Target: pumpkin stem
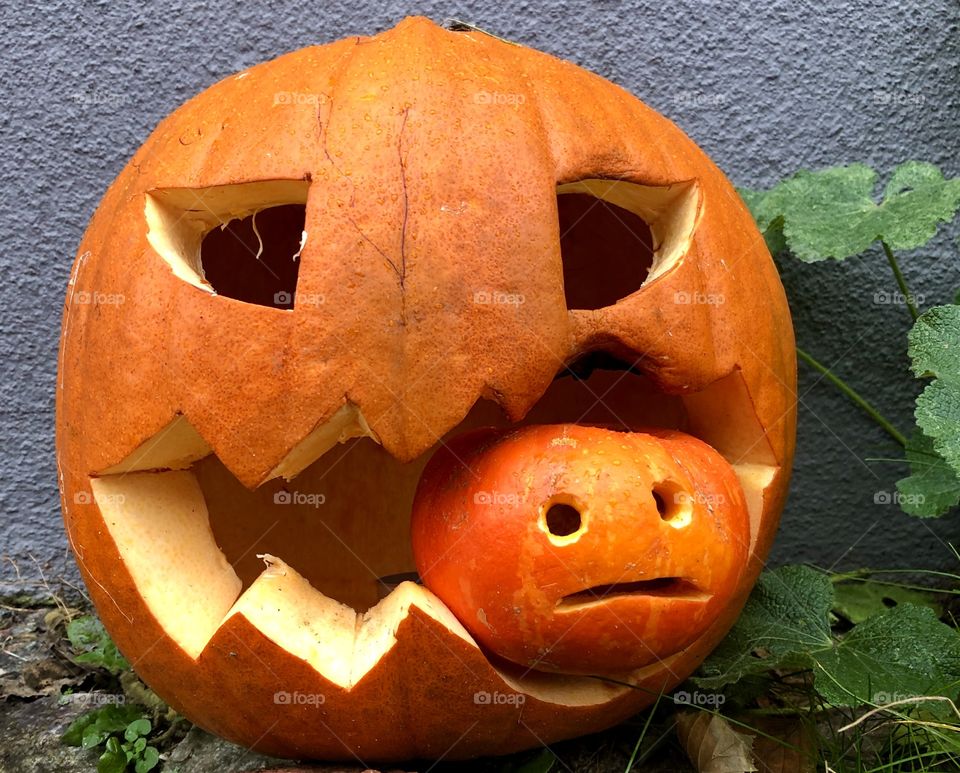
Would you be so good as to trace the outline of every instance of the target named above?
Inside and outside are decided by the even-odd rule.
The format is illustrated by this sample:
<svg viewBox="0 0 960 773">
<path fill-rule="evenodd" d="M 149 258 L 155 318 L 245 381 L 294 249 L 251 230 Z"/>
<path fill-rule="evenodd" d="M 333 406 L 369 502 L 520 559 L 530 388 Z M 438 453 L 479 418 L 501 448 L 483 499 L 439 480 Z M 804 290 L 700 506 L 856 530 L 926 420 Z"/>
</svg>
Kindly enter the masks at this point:
<svg viewBox="0 0 960 773">
<path fill-rule="evenodd" d="M 453 32 L 478 32 L 510 45 L 519 46 L 519 44 L 496 35 L 472 23 L 458 19 L 452 18 L 448 18 L 443 21 L 442 26 Z"/>
</svg>

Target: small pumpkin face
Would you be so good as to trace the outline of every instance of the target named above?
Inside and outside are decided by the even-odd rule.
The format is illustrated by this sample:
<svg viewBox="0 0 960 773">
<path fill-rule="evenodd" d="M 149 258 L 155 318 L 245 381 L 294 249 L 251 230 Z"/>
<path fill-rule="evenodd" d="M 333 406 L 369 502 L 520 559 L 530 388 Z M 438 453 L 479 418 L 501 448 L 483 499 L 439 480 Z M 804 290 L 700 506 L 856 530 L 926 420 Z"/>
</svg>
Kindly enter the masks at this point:
<svg viewBox="0 0 960 773">
<path fill-rule="evenodd" d="M 772 543 L 789 476 L 795 423 L 793 338 L 786 300 L 762 238 L 728 180 L 677 127 L 617 87 L 572 65 L 475 31 L 454 32 L 411 18 L 380 35 L 303 49 L 229 77 L 191 100 L 161 123 L 110 187 L 83 237 L 70 279 L 63 318 L 57 397 L 57 450 L 65 525 L 82 575 L 107 629 L 138 672 L 171 706 L 207 730 L 268 754 L 373 761 L 504 753 L 610 727 L 689 674 L 732 625 Z M 650 426 L 682 431 L 711 446 L 735 471 L 749 516 L 746 564 L 730 592 L 725 554 L 697 545 L 711 574 L 683 563 L 685 531 L 662 523 L 664 564 L 642 534 L 632 552 L 648 572 L 686 578 L 717 601 L 675 600 L 703 612 L 689 632 L 651 628 L 651 650 L 667 652 L 702 631 L 686 648 L 608 683 L 587 677 L 571 655 L 563 673 L 533 670 L 490 656 L 439 597 L 416 580 L 410 519 L 418 479 L 432 455 L 474 428 L 559 424 L 608 425 L 627 432 Z M 552 550 L 584 551 L 605 533 L 626 550 L 630 541 L 598 511 L 587 511 L 589 531 L 565 547 L 551 543 L 538 511 L 526 524 Z M 583 555 L 583 579 L 563 586 L 560 598 L 616 580 Z M 688 527 L 711 541 L 743 529 L 732 517 L 711 532 L 707 516 Z M 541 610 L 552 590 L 528 584 L 522 603 Z M 698 484 L 692 471 L 657 455 L 682 486 Z M 649 496 L 654 473 L 642 471 L 643 512 L 654 522 Z"/>
<path fill-rule="evenodd" d="M 749 538 L 748 515 L 734 470 L 718 453 L 694 438 L 678 432 L 636 433 L 573 425 L 531 427 L 507 432 L 487 430 L 458 437 L 435 454 L 424 473 L 413 507 L 413 549 L 420 575 L 486 648 L 507 660 L 537 669 L 570 673 L 604 673 L 633 670 L 671 657 L 701 636 L 733 598 L 747 561 Z"/>
</svg>

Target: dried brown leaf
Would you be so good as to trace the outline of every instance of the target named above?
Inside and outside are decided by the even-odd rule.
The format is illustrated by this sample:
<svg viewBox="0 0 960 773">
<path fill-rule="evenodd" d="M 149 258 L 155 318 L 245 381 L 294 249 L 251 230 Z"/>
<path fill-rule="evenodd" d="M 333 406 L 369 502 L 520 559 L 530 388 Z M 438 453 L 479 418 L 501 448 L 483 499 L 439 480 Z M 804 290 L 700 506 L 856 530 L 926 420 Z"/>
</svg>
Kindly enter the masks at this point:
<svg viewBox="0 0 960 773">
<path fill-rule="evenodd" d="M 685 712 L 677 715 L 677 730 L 678 736 L 689 758 L 699 773 L 752 773 L 758 770 L 755 764 L 752 749 L 753 737 L 735 732 L 727 720 L 721 716 L 704 712 Z"/>
<path fill-rule="evenodd" d="M 764 734 L 755 736 L 753 750 L 754 756 L 761 773 L 814 773 L 816 767 L 814 744 L 809 725 L 798 719 L 777 717 L 754 718 L 750 719 L 751 724 Z"/>
</svg>

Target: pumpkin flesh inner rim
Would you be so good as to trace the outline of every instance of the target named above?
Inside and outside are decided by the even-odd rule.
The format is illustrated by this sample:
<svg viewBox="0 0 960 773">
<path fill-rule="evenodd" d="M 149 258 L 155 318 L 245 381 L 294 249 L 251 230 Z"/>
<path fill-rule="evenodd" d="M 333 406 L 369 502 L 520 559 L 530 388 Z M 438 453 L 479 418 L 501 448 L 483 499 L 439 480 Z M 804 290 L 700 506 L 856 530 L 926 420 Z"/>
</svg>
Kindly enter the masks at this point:
<svg viewBox="0 0 960 773">
<path fill-rule="evenodd" d="M 157 433 L 145 457 L 150 469 L 126 459 L 91 480 L 92 491 L 109 532 L 144 601 L 173 640 L 190 656 L 197 659 L 225 620 L 241 614 L 281 648 L 309 663 L 327 678 L 347 690 L 358 683 L 394 644 L 396 630 L 413 605 L 424 611 L 455 636 L 475 646 L 473 639 L 444 605 L 424 587 L 404 581 L 378 603 L 379 578 L 413 569 L 408 533 L 409 502 L 429 451 L 409 465 L 401 465 L 369 437 L 350 440 L 351 432 L 332 433 L 345 442 L 315 461 L 289 486 L 276 477 L 249 493 L 204 445 L 185 417 L 177 417 L 168 425 L 166 449 Z M 688 431 L 703 425 L 702 406 L 713 404 L 709 394 L 690 399 L 663 395 L 640 376 L 600 370 L 583 383 L 561 378 L 522 423 L 552 423 L 582 419 L 584 423 L 610 423 L 612 416 L 631 427 L 670 426 Z M 610 688 L 589 677 L 534 673 L 522 678 L 498 669 L 517 689 L 538 692 L 544 699 L 567 704 L 594 703 L 612 699 Z M 753 525 L 759 521 L 764 489 L 775 479 L 777 467 L 763 457 L 762 427 L 757 436 L 737 454 L 726 452 L 742 483 Z M 327 502 L 303 500 L 300 515 L 281 527 L 263 519 L 264 502 L 287 508 L 280 495 L 307 497 L 323 494 L 326 489 Z M 505 423 L 495 406 L 481 401 L 451 434 L 473 426 Z M 603 394 L 607 411 L 584 411 L 582 401 L 570 397 L 585 386 L 592 395 Z M 728 383 L 716 387 L 717 399 L 729 400 L 737 387 Z M 724 416 L 742 417 L 751 406 L 726 406 Z M 357 490 L 371 501 L 365 510 L 363 498 L 345 499 Z M 369 489 L 370 481 L 380 478 L 380 492 Z M 295 447 L 288 456 L 309 457 Z M 313 532 L 305 538 L 304 524 L 313 524 Z M 619 401 L 624 393 L 632 396 L 629 403 Z M 405 510 L 408 518 L 389 516 Z M 165 452 L 169 465 L 158 464 Z M 277 544 L 278 530 L 287 536 Z"/>
</svg>

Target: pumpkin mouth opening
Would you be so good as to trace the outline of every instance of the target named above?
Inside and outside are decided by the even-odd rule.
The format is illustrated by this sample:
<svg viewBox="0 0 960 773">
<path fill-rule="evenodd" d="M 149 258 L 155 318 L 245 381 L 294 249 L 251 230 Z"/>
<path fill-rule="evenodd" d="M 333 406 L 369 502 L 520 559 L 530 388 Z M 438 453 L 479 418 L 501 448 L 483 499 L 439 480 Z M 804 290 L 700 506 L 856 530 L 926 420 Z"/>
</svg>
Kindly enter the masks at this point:
<svg viewBox="0 0 960 773">
<path fill-rule="evenodd" d="M 562 597 L 557 603 L 558 608 L 565 609 L 577 608 L 611 601 L 618 598 L 643 596 L 664 598 L 685 599 L 702 602 L 710 601 L 711 594 L 705 593 L 693 582 L 680 577 L 660 577 L 651 579 L 594 586 Z"/>
<path fill-rule="evenodd" d="M 91 478 L 91 488 L 108 532 L 141 597 L 168 635 L 190 656 L 198 659 L 226 621 L 240 615 L 286 651 L 297 655 L 346 689 L 356 684 L 396 642 L 401 623 L 416 609 L 434 619 L 454 636 L 475 646 L 474 640 L 442 602 L 422 586 L 408 580 L 415 571 L 409 532 L 412 501 L 422 470 L 439 443 L 410 462 L 401 462 L 380 445 L 358 406 L 349 403 L 293 446 L 257 487 L 247 489 L 182 415 L 122 460 Z M 738 371 L 696 394 L 668 395 L 630 366 L 612 370 L 609 358 L 595 357 L 589 367 L 566 367 L 519 424 L 582 423 L 628 430 L 654 426 L 676 428 L 699 436 L 726 456 L 738 473 L 751 515 L 753 540 L 766 489 L 778 470 Z M 683 578 L 670 577 L 590 588 L 561 600 L 564 610 L 630 595 L 703 601 L 709 597 Z M 540 674 L 512 675 L 498 663 L 497 670 L 526 690 L 539 690 L 547 700 L 600 701 L 589 678 Z M 466 417 L 440 439 L 482 426 L 512 426 L 495 403 L 480 399 Z"/>
</svg>

